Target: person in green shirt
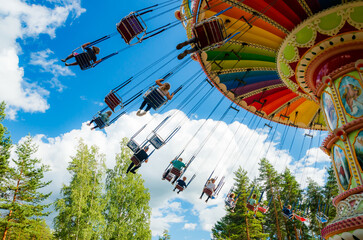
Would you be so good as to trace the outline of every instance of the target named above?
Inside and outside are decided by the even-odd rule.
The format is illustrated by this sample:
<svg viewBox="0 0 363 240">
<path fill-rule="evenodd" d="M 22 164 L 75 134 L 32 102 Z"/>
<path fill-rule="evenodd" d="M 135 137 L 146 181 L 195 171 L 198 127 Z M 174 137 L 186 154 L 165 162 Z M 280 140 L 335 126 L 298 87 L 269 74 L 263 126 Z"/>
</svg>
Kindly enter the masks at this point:
<svg viewBox="0 0 363 240">
<path fill-rule="evenodd" d="M 163 176 L 163 180 L 164 180 L 171 170 L 173 168 L 175 168 L 180 171 L 179 172 L 183 171 L 181 170 L 186 167 L 184 163 L 182 161 L 184 160 L 181 158 L 177 159 L 175 159 L 169 163 L 173 164 L 172 165 L 172 168 L 170 168 L 165 172 Z M 178 178 L 179 178 L 180 174 L 179 175 L 175 175 L 175 177 L 172 183 L 173 185 Z"/>
</svg>

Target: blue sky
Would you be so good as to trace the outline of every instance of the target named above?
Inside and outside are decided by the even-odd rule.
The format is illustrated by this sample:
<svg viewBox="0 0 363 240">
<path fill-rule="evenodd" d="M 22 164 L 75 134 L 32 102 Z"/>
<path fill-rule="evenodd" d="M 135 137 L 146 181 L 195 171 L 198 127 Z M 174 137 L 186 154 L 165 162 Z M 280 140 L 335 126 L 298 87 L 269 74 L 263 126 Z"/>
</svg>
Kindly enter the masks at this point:
<svg viewBox="0 0 363 240">
<path fill-rule="evenodd" d="M 184 28 L 180 25 L 142 43 L 128 49 L 91 70 L 81 71 L 78 67 L 66 68 L 60 60 L 68 55 L 73 49 L 85 43 L 114 32 L 116 23 L 130 12 L 163 1 L 101 1 L 61 0 L 43 1 L 0 0 L 0 74 L 0 99 L 8 103 L 8 118 L 3 123 L 9 128 L 14 144 L 27 134 L 33 135 L 39 147 L 39 157 L 52 167 L 52 172 L 46 177 L 54 181 L 50 189 L 54 192 L 51 201 L 57 198 L 61 185 L 69 180 L 66 169 L 69 158 L 74 152 L 73 148 L 79 137 L 85 138 L 86 143 L 100 145 L 100 151 L 106 154 L 108 168 L 112 167 L 114 155 L 118 150 L 118 142 L 124 137 L 129 137 L 146 122 L 151 121 L 148 131 L 164 118 L 172 109 L 176 108 L 205 76 L 189 81 L 185 86 L 190 86 L 157 114 L 153 111 L 142 119 L 134 116 L 141 99 L 130 109 L 128 113 L 105 131 L 92 131 L 84 124 L 104 106 L 103 99 L 110 90 L 162 56 L 175 49 L 176 44 L 185 40 L 186 36 Z M 324 178 L 323 167 L 329 164 L 328 157 L 317 150 L 319 134 L 315 133 L 312 144 L 303 138 L 304 130 L 299 129 L 290 152 L 290 145 L 294 138 L 294 129 L 290 129 L 281 150 L 278 144 L 285 126 L 279 125 L 271 145 L 272 132 L 268 135 L 264 120 L 255 119 L 246 127 L 253 115 L 249 113 L 245 116 L 244 110 L 239 113 L 232 124 L 234 110 L 228 113 L 192 166 L 190 175 L 194 172 L 199 174 L 188 191 L 179 196 L 171 192 L 168 183 L 160 181 L 160 177 L 167 164 L 182 148 L 203 122 L 220 98 L 222 94 L 214 90 L 208 99 L 193 116 L 185 118 L 183 112 L 187 113 L 192 107 L 196 100 L 177 113 L 178 117 L 165 127 L 165 132 L 171 131 L 183 118 L 183 128 L 174 140 L 156 153 L 148 167 L 140 170 L 151 193 L 151 205 L 153 209 L 152 226 L 154 238 L 164 229 L 168 229 L 173 239 L 210 239 L 210 228 L 218 218 L 224 215 L 222 197 L 207 205 L 197 199 L 203 183 L 218 163 L 217 174 L 225 174 L 234 170 L 239 164 L 249 170 L 251 178 L 256 175 L 258 158 L 264 156 L 268 150 L 268 157 L 277 169 L 281 170 L 286 166 L 291 167 L 299 180 L 304 183 L 308 176 L 322 183 Z M 145 78 L 159 66 L 157 65 L 137 79 L 120 93 L 127 96 L 138 90 L 143 88 L 164 75 L 179 62 L 176 58 L 177 53 L 174 51 L 167 66 L 150 77 Z M 192 143 L 186 152 L 187 159 L 208 134 L 230 103 L 229 99 L 224 99 L 218 109 Z M 173 90 L 201 69 L 197 62 L 193 61 L 170 79 Z M 121 49 L 127 46 L 119 35 L 98 45 L 102 55 Z M 147 22 L 148 28 L 153 29 L 167 23 L 175 21 L 174 12 L 172 11 Z M 227 175 L 227 181 L 224 192 L 230 188 L 233 175 Z M 209 88 L 207 84 L 205 88 L 199 91 L 196 99 L 200 98 Z M 242 121 L 240 131 L 235 131 Z M 155 15 L 151 12 L 145 19 Z M 326 134 L 322 133 L 320 143 Z M 147 131 L 140 136 L 146 137 Z M 230 146 L 225 145 L 232 139 Z"/>
</svg>

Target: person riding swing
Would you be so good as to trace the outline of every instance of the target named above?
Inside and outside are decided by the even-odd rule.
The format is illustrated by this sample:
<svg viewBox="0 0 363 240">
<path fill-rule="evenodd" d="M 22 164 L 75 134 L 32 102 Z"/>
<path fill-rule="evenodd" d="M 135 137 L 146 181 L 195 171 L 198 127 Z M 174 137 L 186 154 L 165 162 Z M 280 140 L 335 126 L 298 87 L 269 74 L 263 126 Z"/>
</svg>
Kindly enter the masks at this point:
<svg viewBox="0 0 363 240">
<path fill-rule="evenodd" d="M 172 184 L 176 183 L 175 182 L 179 177 L 182 170 L 182 169 L 186 167 L 186 166 L 182 161 L 184 160 L 182 158 L 176 159 L 175 159 L 169 163 L 173 164 L 172 165 L 172 168 L 169 168 L 163 175 L 163 179 L 162 179 L 163 181 L 174 167 L 176 171 L 177 169 L 177 172 L 173 173 L 175 176 L 173 181 Z"/>
<path fill-rule="evenodd" d="M 97 64 L 97 63 L 101 62 L 101 60 L 97 60 L 97 56 L 95 55 L 99 54 L 100 50 L 101 49 L 95 46 L 89 46 L 92 44 L 89 42 L 84 44 L 83 43 L 82 47 L 86 52 L 89 56 L 90 58 L 93 62 L 93 64 Z M 67 60 L 68 60 L 75 57 L 79 53 L 74 52 L 72 53 L 64 59 L 61 59 L 62 62 L 65 62 L 65 66 L 75 66 L 79 64 L 78 62 L 68 63 L 67 64 Z"/>
<path fill-rule="evenodd" d="M 159 86 L 156 90 L 162 97 L 166 97 L 168 99 L 166 100 L 171 100 L 173 98 L 174 94 L 175 93 L 170 94 L 169 92 L 170 88 L 171 87 L 169 83 L 161 83 L 165 80 L 163 79 L 159 79 L 154 82 Z M 138 116 L 142 116 L 146 114 L 153 106 L 151 102 L 150 104 L 150 99 L 148 99 L 148 95 L 146 95 L 145 98 L 136 114 Z M 146 106 L 145 110 L 142 109 Z"/>
<path fill-rule="evenodd" d="M 135 171 L 139 168 L 140 168 L 142 163 L 144 162 L 147 163 L 149 155 L 148 157 L 147 151 L 150 149 L 148 148 L 150 147 L 146 146 L 142 149 L 141 149 L 137 152 L 135 152 L 131 159 L 132 161 L 127 170 L 126 173 L 130 172 L 134 174 L 136 173 Z"/>
<path fill-rule="evenodd" d="M 185 182 L 187 178 L 185 176 L 181 179 L 177 180 L 177 184 L 173 190 L 174 192 L 176 189 L 180 190 L 176 193 L 178 194 L 182 191 L 187 188 L 187 186 L 186 182 Z"/>
<path fill-rule="evenodd" d="M 204 194 L 205 193 L 206 193 L 208 197 L 207 198 L 205 202 L 207 203 L 210 198 L 212 197 L 216 187 L 215 185 L 215 181 L 217 181 L 213 178 L 211 178 L 205 186 L 202 193 L 200 197 L 201 200 Z"/>
</svg>

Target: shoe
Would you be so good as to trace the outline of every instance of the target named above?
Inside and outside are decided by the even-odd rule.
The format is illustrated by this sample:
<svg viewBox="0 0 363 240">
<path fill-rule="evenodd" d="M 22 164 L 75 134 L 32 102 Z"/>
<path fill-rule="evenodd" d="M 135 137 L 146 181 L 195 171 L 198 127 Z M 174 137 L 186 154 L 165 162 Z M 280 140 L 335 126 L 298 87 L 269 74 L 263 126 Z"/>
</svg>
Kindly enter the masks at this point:
<svg viewBox="0 0 363 240">
<path fill-rule="evenodd" d="M 70 64 L 66 63 L 65 62 L 65 66 L 70 66 Z"/>
<path fill-rule="evenodd" d="M 141 116 L 145 115 L 146 111 L 144 114 L 142 111 L 143 110 L 138 110 L 136 114 L 137 116 Z"/>
<path fill-rule="evenodd" d="M 66 59 L 61 59 L 62 62 L 66 62 Z"/>
<path fill-rule="evenodd" d="M 202 197 L 199 198 L 202 199 Z"/>
<path fill-rule="evenodd" d="M 87 123 L 87 126 L 90 126 L 91 124 L 92 123 Z"/>
<path fill-rule="evenodd" d="M 188 53 L 184 52 L 182 53 L 177 56 L 178 60 L 182 60 L 187 54 Z"/>
<path fill-rule="evenodd" d="M 139 116 L 143 116 L 148 112 L 144 111 L 140 113 Z"/>
<path fill-rule="evenodd" d="M 176 193 L 179 194 L 181 192 L 179 191 Z"/>
<path fill-rule="evenodd" d="M 204 201 L 207 203 L 208 201 L 209 200 Z"/>
<path fill-rule="evenodd" d="M 179 43 L 176 47 L 177 50 L 179 50 L 183 48 L 183 47 L 187 45 L 184 43 Z"/>
<path fill-rule="evenodd" d="M 134 171 L 130 171 L 131 173 L 136 174 L 136 172 Z"/>
</svg>

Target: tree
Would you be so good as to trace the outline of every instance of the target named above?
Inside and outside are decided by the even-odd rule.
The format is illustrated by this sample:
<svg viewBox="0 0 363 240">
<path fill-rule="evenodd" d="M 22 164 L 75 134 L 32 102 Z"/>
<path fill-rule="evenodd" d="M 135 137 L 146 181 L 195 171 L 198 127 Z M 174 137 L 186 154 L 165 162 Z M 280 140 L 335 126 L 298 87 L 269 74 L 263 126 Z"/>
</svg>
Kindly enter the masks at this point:
<svg viewBox="0 0 363 240">
<path fill-rule="evenodd" d="M 170 240 L 171 238 L 170 233 L 169 235 L 168 230 L 165 229 L 163 232 L 163 235 L 160 237 L 159 235 L 159 240 Z"/>
<path fill-rule="evenodd" d="M 106 194 L 107 204 L 104 213 L 106 221 L 106 228 L 104 234 L 104 239 L 151 239 L 150 220 L 150 216 L 151 210 L 149 206 L 150 195 L 144 185 L 144 180 L 142 179 L 140 174 L 125 174 L 132 155 L 126 144 L 128 143 L 126 137 L 121 143 L 121 152 L 116 157 L 116 164 L 114 168 L 107 170 L 106 187 Z"/>
<path fill-rule="evenodd" d="M 239 192 L 240 195 L 236 205 L 234 213 L 230 212 L 214 225 L 212 231 L 214 239 L 265 239 L 267 236 L 267 234 L 263 234 L 262 226 L 263 220 L 263 215 L 258 211 L 256 219 L 254 216 L 254 212 L 248 210 L 246 206 L 247 199 L 249 194 L 252 187 L 247 176 L 247 172 L 240 167 L 235 173 L 235 177 L 234 192 L 237 196 Z M 255 189 L 259 189 L 256 186 Z"/>
<path fill-rule="evenodd" d="M 266 196 L 269 200 L 272 196 L 272 200 L 269 211 L 266 214 L 266 222 L 264 225 L 265 230 L 269 235 L 270 239 L 277 239 L 281 240 L 283 239 L 282 235 L 285 234 L 281 229 L 280 224 L 284 222 L 281 212 L 280 189 L 281 182 L 280 181 L 280 177 L 276 171 L 266 158 L 262 158 L 259 164 L 260 165 L 259 170 L 260 174 L 258 180 L 260 181 L 261 185 L 265 187 L 267 193 Z"/>
<path fill-rule="evenodd" d="M 21 229 L 38 238 L 35 225 L 39 224 L 41 220 L 39 217 L 46 216 L 50 213 L 43 211 L 50 205 L 40 204 L 52 194 L 50 193 L 40 193 L 38 190 L 48 185 L 52 181 L 44 182 L 42 181 L 45 172 L 50 170 L 48 166 L 41 164 L 41 160 L 31 156 L 37 151 L 37 146 L 32 142 L 32 138 L 29 136 L 25 138 L 23 143 L 18 144 L 15 152 L 17 156 L 17 159 L 13 159 L 14 167 L 10 167 L 5 184 L 7 190 L 4 194 L 5 198 L 4 197 L 0 203 L 0 209 L 5 213 L 5 217 L 0 219 L 0 227 L 2 234 L 2 239 L 5 240 L 8 233 L 15 229 Z"/>
<path fill-rule="evenodd" d="M 105 206 L 105 202 L 102 196 L 102 190 L 104 185 L 102 181 L 105 173 L 104 156 L 98 153 L 98 148 L 94 146 L 89 147 L 80 140 L 76 155 L 72 159 L 67 169 L 72 176 L 71 182 L 68 186 L 64 185 L 61 191 L 62 198 L 55 201 L 55 208 L 58 212 L 58 216 L 54 218 L 55 236 L 60 239 L 99 239 L 105 227 L 105 222 L 102 212 Z"/>
<path fill-rule="evenodd" d="M 332 198 L 338 195 L 339 193 L 339 191 L 332 163 L 329 168 L 327 170 L 328 175 L 327 180 L 323 188 L 323 193 L 325 197 L 325 199 L 321 201 L 324 202 L 327 204 L 327 208 L 325 212 L 326 212 L 328 217 L 330 220 L 334 219 L 336 215 L 336 210 L 334 206 L 333 208 L 332 202 Z"/>
<path fill-rule="evenodd" d="M 1 101 L 0 106 L 0 202 L 2 202 L 4 197 L 6 196 L 2 194 L 6 192 L 6 180 L 9 173 L 9 165 L 10 151 L 12 144 L 11 139 L 8 132 L 6 126 L 5 128 L 1 122 L 5 119 L 5 103 Z"/>
<path fill-rule="evenodd" d="M 308 179 L 308 184 L 306 192 L 306 198 L 309 199 L 310 205 L 310 220 L 309 231 L 314 233 L 314 235 L 320 235 L 321 229 L 321 227 L 316 218 L 316 214 L 318 211 L 318 202 L 319 204 L 319 201 L 321 206 L 321 202 L 324 197 L 322 193 L 322 187 L 319 186 L 316 182 L 309 178 Z"/>
</svg>

